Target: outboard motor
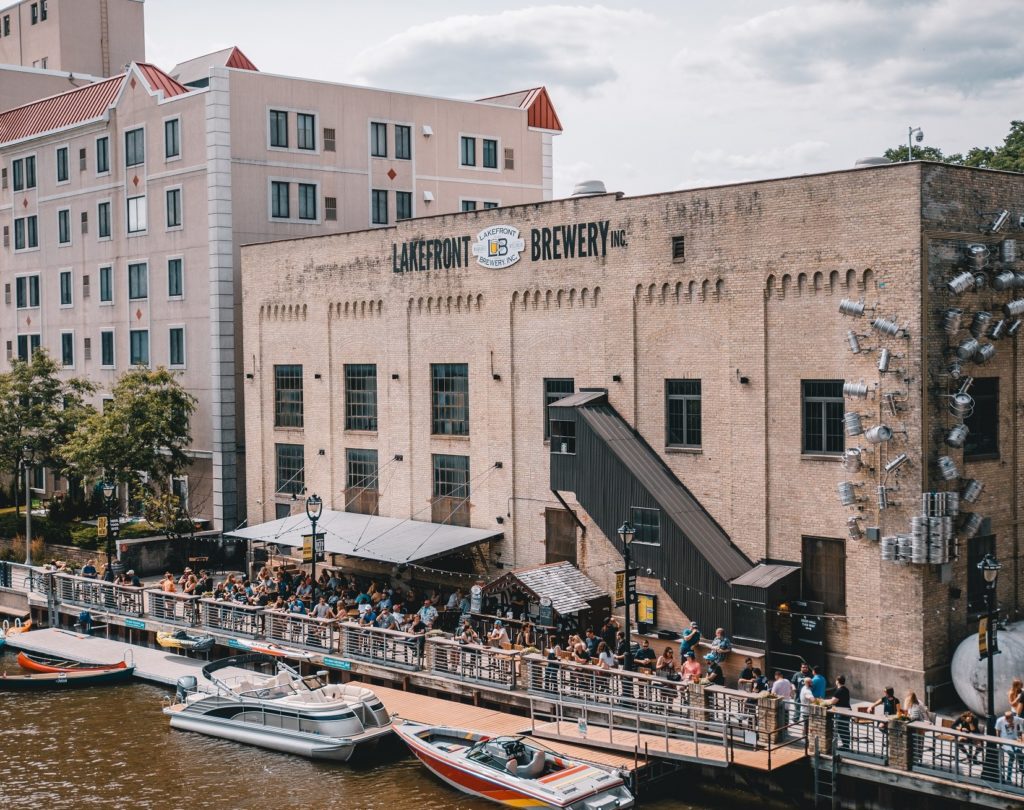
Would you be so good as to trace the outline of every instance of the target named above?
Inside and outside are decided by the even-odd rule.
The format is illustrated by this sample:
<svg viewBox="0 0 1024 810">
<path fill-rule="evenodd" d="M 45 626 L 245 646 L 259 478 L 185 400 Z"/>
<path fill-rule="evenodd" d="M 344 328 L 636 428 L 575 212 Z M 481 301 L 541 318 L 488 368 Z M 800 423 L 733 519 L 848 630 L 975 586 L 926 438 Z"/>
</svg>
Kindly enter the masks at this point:
<svg viewBox="0 0 1024 810">
<path fill-rule="evenodd" d="M 196 692 L 197 686 L 197 677 L 190 675 L 178 677 L 176 684 L 176 698 L 178 702 L 185 702 L 187 698 L 188 694 Z"/>
</svg>

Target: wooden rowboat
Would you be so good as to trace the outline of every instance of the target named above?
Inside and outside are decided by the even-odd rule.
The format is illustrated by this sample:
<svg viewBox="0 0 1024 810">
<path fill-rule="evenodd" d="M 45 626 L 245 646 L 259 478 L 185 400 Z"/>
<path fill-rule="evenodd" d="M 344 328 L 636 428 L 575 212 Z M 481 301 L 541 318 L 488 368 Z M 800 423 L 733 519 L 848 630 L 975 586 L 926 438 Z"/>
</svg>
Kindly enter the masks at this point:
<svg viewBox="0 0 1024 810">
<path fill-rule="evenodd" d="M 23 669 L 39 673 L 70 672 L 93 671 L 116 669 L 125 669 L 128 664 L 124 661 L 107 664 L 89 664 L 42 655 L 19 652 L 17 659 L 19 666 Z"/>
<path fill-rule="evenodd" d="M 5 673 L 0 674 L 0 691 L 41 691 L 94 686 L 104 686 L 128 682 L 133 675 L 134 667 L 112 668 L 114 669 L 39 673 L 24 675 L 9 675 Z"/>
</svg>

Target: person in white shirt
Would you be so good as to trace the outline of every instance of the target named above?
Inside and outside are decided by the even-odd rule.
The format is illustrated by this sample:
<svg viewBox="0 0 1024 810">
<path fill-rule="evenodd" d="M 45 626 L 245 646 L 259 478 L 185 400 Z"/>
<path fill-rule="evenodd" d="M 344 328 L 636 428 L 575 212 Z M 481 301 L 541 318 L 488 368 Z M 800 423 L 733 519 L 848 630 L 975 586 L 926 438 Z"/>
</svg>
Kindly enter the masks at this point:
<svg viewBox="0 0 1024 810">
<path fill-rule="evenodd" d="M 510 643 L 508 634 L 500 620 L 496 620 L 492 629 L 488 635 L 488 640 L 491 646 L 500 647 Z"/>
<path fill-rule="evenodd" d="M 804 683 L 799 692 L 799 701 L 801 708 L 801 720 L 807 722 L 810 715 L 810 706 L 815 700 L 812 688 L 812 678 L 805 678 Z"/>
<path fill-rule="evenodd" d="M 1020 741 L 1024 732 L 1024 721 L 1013 714 L 1012 710 L 1007 710 L 1002 717 L 997 720 L 995 726 L 996 736 L 1006 740 Z M 1012 782 L 1012 772 L 1015 761 L 1020 766 L 1022 757 L 1020 748 L 1016 746 L 1002 745 L 1002 753 L 1005 763 L 1005 778 L 1007 782 Z"/>
<path fill-rule="evenodd" d="M 783 700 L 789 700 L 792 698 L 795 688 L 792 682 L 784 678 L 782 672 L 776 671 L 774 674 L 774 680 L 771 687 L 771 693 Z"/>
<path fill-rule="evenodd" d="M 450 596 L 446 604 L 446 610 L 451 611 L 457 609 L 461 600 L 461 591 L 455 590 Z"/>
</svg>

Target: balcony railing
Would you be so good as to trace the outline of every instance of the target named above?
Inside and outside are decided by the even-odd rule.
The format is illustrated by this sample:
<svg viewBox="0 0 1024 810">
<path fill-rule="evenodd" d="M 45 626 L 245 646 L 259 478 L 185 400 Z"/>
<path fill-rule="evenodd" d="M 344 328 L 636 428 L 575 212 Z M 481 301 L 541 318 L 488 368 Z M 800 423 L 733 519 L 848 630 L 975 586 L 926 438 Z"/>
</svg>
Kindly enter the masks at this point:
<svg viewBox="0 0 1024 810">
<path fill-rule="evenodd" d="M 145 613 L 144 588 L 124 585 L 118 585 L 100 580 L 64 574 L 52 574 L 52 579 L 54 594 L 59 602 L 129 616 L 142 617 Z"/>
<path fill-rule="evenodd" d="M 911 735 L 911 752 L 910 767 L 912 771 L 936 775 L 959 782 L 969 783 L 993 789 L 1024 795 L 1024 743 L 1012 740 L 966 733 L 925 723 L 910 723 L 907 730 Z"/>
<path fill-rule="evenodd" d="M 146 589 L 146 595 L 148 606 L 148 616 L 168 624 L 190 627 L 198 626 L 201 621 L 200 596 L 180 593 L 169 593 L 156 589 Z"/>
<path fill-rule="evenodd" d="M 339 652 L 345 658 L 385 665 L 389 667 L 413 671 L 421 669 L 421 665 L 425 638 L 423 634 L 415 634 L 370 627 L 362 627 L 353 622 L 345 622 L 337 626 L 340 635 Z"/>
<path fill-rule="evenodd" d="M 888 718 L 865 711 L 856 711 L 834 708 L 831 713 L 834 717 L 834 732 L 841 745 L 840 754 L 845 757 L 884 765 L 888 763 Z"/>
<path fill-rule="evenodd" d="M 257 638 L 263 634 L 263 608 L 239 603 L 217 601 L 210 599 L 201 599 L 201 623 L 203 628 L 212 631 L 220 631 L 225 633 Z"/>
<path fill-rule="evenodd" d="M 329 653 L 338 649 L 338 632 L 336 620 L 324 619 L 272 610 L 267 610 L 264 614 L 264 632 L 267 639 L 282 644 L 301 647 L 316 652 Z"/>
<path fill-rule="evenodd" d="M 461 644 L 453 640 L 439 637 L 426 639 L 425 668 L 433 674 L 442 675 L 463 681 L 507 689 L 516 689 L 519 682 L 520 652 L 473 644 Z"/>
</svg>

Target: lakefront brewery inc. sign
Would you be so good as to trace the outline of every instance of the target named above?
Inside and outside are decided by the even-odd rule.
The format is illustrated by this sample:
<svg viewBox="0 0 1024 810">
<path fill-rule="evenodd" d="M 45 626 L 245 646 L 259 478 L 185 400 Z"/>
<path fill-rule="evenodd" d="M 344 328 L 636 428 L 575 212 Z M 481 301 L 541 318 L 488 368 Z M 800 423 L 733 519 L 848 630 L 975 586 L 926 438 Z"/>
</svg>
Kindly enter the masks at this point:
<svg viewBox="0 0 1024 810">
<path fill-rule="evenodd" d="M 474 240 L 472 236 L 459 236 L 434 239 L 422 239 L 392 244 L 392 264 L 394 273 L 423 272 L 468 268 L 471 256 L 475 257 L 477 264 L 488 269 L 503 269 L 516 264 L 527 251 L 526 243 L 517 228 L 506 225 L 493 225 L 479 232 Z M 531 229 L 529 255 L 531 263 L 606 256 L 610 249 L 627 247 L 627 236 L 625 230 L 611 230 L 609 220 L 574 223 Z"/>
</svg>

